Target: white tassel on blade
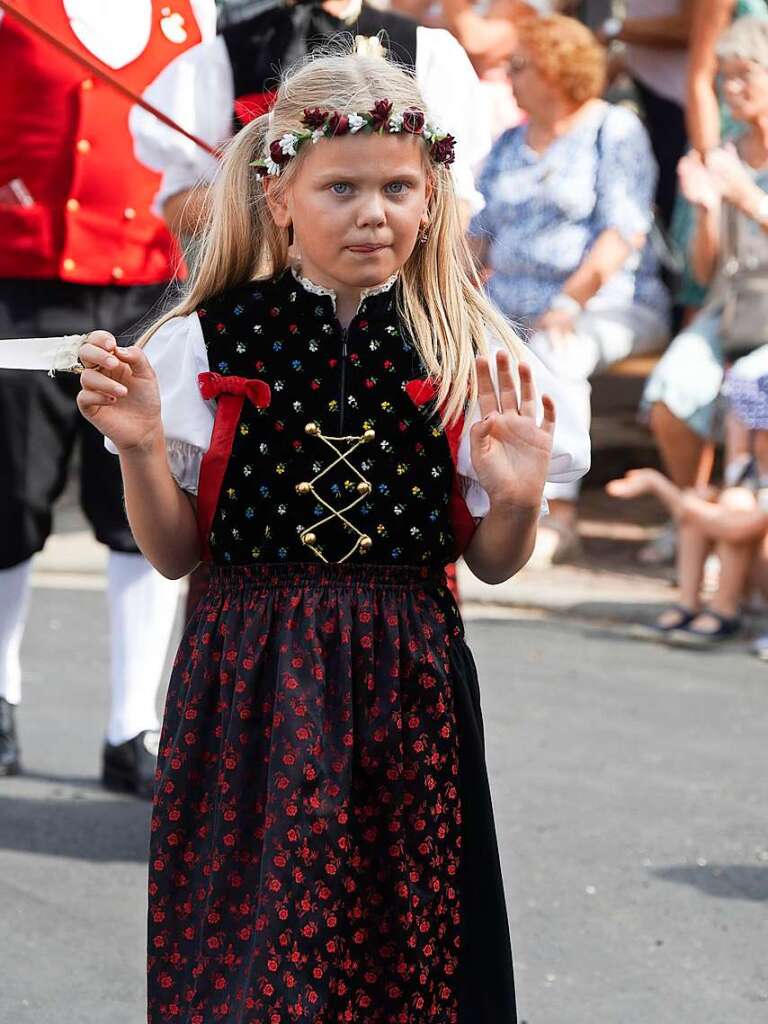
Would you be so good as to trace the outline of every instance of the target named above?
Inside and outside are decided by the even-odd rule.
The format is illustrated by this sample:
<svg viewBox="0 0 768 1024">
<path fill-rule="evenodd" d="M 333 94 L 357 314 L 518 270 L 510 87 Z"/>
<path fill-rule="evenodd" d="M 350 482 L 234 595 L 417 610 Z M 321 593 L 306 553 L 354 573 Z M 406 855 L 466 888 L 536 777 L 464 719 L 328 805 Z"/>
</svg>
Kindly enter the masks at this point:
<svg viewBox="0 0 768 1024">
<path fill-rule="evenodd" d="M 83 335 L 60 336 L 62 337 L 0 340 L 0 369 L 46 370 L 51 377 L 58 372 L 68 372 L 79 373 L 82 369 L 78 356 L 79 350 L 87 336 Z"/>
</svg>

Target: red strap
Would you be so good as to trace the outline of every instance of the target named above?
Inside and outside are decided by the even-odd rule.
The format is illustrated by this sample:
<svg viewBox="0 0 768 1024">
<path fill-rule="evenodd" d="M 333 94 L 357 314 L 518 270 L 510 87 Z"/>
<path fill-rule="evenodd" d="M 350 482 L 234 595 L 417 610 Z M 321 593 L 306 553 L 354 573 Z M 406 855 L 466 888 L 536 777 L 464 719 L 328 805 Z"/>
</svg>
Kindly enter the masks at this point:
<svg viewBox="0 0 768 1024">
<path fill-rule="evenodd" d="M 231 376 L 225 376 L 207 371 L 198 375 L 198 381 L 203 399 L 218 398 L 217 406 L 210 445 L 202 460 L 198 488 L 197 513 L 198 529 L 204 561 L 211 561 L 209 537 L 231 453 L 244 402 L 247 396 L 258 409 L 268 407 L 272 398 L 269 385 L 262 380 Z"/>
<path fill-rule="evenodd" d="M 475 520 L 471 514 L 462 493 L 457 472 L 458 451 L 466 417 L 462 415 L 444 429 L 454 469 L 449 506 L 449 512 L 455 540 L 455 557 L 459 556 L 468 546 L 477 527 Z M 406 391 L 413 402 L 418 407 L 436 399 L 437 387 L 431 378 L 410 380 L 406 384 Z M 443 415 L 444 406 L 439 412 Z"/>
</svg>

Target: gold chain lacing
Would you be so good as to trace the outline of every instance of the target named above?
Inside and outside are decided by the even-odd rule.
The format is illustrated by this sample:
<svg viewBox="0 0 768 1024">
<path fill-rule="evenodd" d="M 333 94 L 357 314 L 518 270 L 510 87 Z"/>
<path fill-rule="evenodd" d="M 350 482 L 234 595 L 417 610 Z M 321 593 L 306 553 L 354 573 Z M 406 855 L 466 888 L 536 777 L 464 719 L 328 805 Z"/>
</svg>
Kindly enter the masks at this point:
<svg viewBox="0 0 768 1024">
<path fill-rule="evenodd" d="M 354 546 L 336 563 L 340 564 L 350 558 L 358 549 L 364 554 L 368 552 L 372 546 L 372 539 L 346 518 L 346 514 L 360 503 L 371 493 L 372 485 L 348 458 L 361 446 L 375 441 L 375 432 L 370 428 L 361 435 L 352 435 L 337 437 L 324 435 L 316 422 L 309 422 L 305 428 L 305 432 L 325 443 L 337 456 L 331 463 L 319 472 L 310 481 L 303 481 L 296 485 L 296 490 L 299 495 L 312 495 L 330 514 L 318 520 L 303 530 L 301 534 L 302 543 L 315 553 L 324 563 L 330 564 L 317 546 L 317 530 L 327 523 L 337 519 L 356 535 Z M 315 485 L 328 473 L 341 464 L 345 464 L 360 481 L 357 486 L 358 496 L 341 510 L 334 509 L 317 491 Z M 345 442 L 352 445 L 345 452 L 336 446 Z"/>
</svg>

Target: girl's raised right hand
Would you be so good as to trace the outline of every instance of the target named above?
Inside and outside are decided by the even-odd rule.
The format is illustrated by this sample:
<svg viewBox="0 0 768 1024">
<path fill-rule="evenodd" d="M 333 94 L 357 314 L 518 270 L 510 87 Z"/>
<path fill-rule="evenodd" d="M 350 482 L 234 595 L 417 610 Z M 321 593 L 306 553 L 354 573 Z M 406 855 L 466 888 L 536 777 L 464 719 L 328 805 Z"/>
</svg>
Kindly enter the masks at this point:
<svg viewBox="0 0 768 1024">
<path fill-rule="evenodd" d="M 135 346 L 122 348 L 117 346 L 115 338 L 107 332 L 97 331 L 90 333 L 79 351 L 79 359 L 85 368 L 81 374 L 81 390 L 76 401 L 81 413 L 112 441 L 116 448 L 122 452 L 132 449 L 150 450 L 163 437 L 160 396 L 156 376 L 143 350 Z"/>
</svg>

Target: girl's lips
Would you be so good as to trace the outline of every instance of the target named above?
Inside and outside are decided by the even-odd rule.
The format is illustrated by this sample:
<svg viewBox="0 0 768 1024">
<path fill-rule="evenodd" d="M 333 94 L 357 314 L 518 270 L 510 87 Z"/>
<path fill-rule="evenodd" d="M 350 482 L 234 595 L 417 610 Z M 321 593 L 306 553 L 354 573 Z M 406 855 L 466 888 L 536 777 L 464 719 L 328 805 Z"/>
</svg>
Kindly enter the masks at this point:
<svg viewBox="0 0 768 1024">
<path fill-rule="evenodd" d="M 379 251 L 387 247 L 383 245 L 358 245 L 356 246 L 349 246 L 347 247 L 350 251 L 360 253 L 370 253 Z"/>
</svg>

